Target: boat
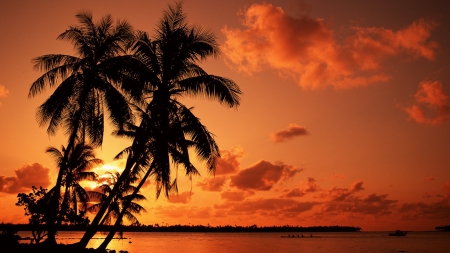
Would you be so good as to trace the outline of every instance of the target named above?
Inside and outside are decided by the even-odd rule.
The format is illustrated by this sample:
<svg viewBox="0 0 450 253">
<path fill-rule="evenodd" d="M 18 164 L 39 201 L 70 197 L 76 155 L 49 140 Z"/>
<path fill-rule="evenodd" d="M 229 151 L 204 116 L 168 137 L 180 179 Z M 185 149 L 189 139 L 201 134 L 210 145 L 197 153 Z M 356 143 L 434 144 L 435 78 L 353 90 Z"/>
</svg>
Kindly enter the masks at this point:
<svg viewBox="0 0 450 253">
<path fill-rule="evenodd" d="M 450 231 L 450 225 L 445 225 L 447 226 L 439 226 L 435 227 L 436 230 L 441 231 Z"/>
<path fill-rule="evenodd" d="M 407 234 L 407 232 L 398 230 L 394 231 L 396 232 L 390 233 L 389 232 L 389 236 L 406 236 Z"/>
<path fill-rule="evenodd" d="M 293 235 L 281 236 L 281 238 L 302 238 L 306 237 L 302 234 L 303 235 Z M 313 237 L 312 234 L 309 236 L 305 236 L 307 237 L 311 237 L 311 238 Z"/>
</svg>

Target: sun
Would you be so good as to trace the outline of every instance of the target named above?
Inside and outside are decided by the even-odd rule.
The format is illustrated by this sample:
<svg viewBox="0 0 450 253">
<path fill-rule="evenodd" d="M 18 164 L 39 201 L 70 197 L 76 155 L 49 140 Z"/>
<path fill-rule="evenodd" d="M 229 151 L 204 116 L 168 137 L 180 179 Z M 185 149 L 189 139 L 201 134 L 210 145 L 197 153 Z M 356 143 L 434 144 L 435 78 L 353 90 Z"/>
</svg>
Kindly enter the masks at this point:
<svg viewBox="0 0 450 253">
<path fill-rule="evenodd" d="M 124 161 L 119 160 L 108 163 L 100 165 L 91 169 L 91 171 L 95 172 L 98 176 L 96 181 L 91 181 L 85 180 L 79 183 L 85 188 L 94 189 L 95 189 L 104 184 L 110 184 L 112 183 L 112 179 L 111 174 L 122 173 Z"/>
</svg>

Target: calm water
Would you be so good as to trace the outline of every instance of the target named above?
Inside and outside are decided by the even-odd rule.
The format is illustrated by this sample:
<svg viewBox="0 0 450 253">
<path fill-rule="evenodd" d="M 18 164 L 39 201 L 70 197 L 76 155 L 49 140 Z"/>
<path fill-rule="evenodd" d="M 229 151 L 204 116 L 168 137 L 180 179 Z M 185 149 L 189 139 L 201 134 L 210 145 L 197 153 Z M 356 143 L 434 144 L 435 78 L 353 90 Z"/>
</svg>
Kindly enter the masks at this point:
<svg viewBox="0 0 450 253">
<path fill-rule="evenodd" d="M 274 252 L 278 253 L 307 252 L 315 253 L 322 252 L 401 252 L 450 252 L 450 232 L 410 232 L 404 237 L 389 237 L 387 232 L 328 233 L 313 233 L 311 238 L 305 233 L 305 238 L 280 238 L 287 233 L 181 233 L 129 232 L 122 235 L 128 239 L 113 239 L 108 248 L 118 251 L 123 250 L 133 253 L 155 252 L 160 253 L 235 253 L 242 252 L 249 253 Z M 58 239 L 59 243 L 74 243 L 82 236 L 82 232 L 58 232 Z M 95 247 L 101 244 L 102 239 L 93 239 L 88 247 Z M 97 234 L 96 237 L 105 237 L 107 234 Z M 28 236 L 23 232 L 19 232 L 23 236 Z"/>
</svg>

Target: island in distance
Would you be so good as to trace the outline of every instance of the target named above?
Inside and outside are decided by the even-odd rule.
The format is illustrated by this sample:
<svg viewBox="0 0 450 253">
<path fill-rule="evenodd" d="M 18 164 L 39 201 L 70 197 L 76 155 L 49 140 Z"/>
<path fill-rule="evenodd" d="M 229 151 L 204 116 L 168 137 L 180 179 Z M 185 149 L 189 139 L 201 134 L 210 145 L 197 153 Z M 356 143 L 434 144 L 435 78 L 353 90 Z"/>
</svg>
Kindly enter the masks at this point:
<svg viewBox="0 0 450 253">
<path fill-rule="evenodd" d="M 307 227 L 299 226 L 268 226 L 258 227 L 257 225 L 245 226 L 233 226 L 229 225 L 223 226 L 185 225 L 171 225 L 161 226 L 157 224 L 153 225 L 145 225 L 139 224 L 137 225 L 121 226 L 121 232 L 358 232 L 362 230 L 360 227 L 348 226 L 311 226 Z M 17 231 L 28 231 L 32 228 L 27 224 L 2 224 L 0 226 L 0 231 L 12 228 Z M 61 226 L 60 231 L 83 231 L 87 228 L 79 226 Z M 110 226 L 103 226 L 98 231 L 110 231 Z"/>
</svg>

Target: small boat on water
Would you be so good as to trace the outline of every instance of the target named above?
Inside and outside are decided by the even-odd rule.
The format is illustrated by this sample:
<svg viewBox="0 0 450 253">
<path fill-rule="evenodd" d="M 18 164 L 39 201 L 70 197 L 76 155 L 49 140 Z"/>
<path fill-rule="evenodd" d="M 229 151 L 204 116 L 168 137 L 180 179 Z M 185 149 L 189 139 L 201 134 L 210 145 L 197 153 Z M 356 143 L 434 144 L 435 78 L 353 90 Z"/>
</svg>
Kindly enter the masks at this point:
<svg viewBox="0 0 450 253">
<path fill-rule="evenodd" d="M 293 235 L 281 236 L 281 238 L 298 238 L 311 237 L 311 238 L 313 237 L 312 234 L 309 236 L 304 236 L 303 234 L 301 235 Z"/>
<path fill-rule="evenodd" d="M 406 236 L 407 234 L 407 232 L 398 230 L 397 230 L 393 233 L 389 233 L 389 236 Z"/>
</svg>

